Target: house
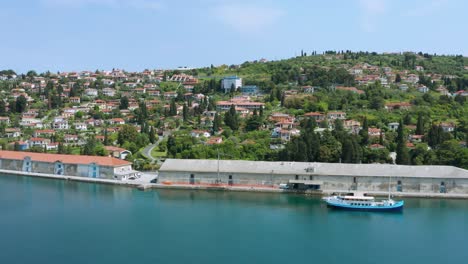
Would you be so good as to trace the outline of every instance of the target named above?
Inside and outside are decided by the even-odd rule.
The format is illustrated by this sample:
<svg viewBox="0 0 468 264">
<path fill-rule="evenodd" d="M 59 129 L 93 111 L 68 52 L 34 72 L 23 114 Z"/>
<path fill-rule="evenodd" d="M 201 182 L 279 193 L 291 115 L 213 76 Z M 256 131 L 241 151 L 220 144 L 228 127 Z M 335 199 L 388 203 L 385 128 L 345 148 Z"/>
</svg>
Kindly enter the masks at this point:
<svg viewBox="0 0 468 264">
<path fill-rule="evenodd" d="M 193 137 L 197 138 L 202 137 L 208 138 L 212 135 L 207 131 L 199 130 L 192 130 L 190 134 Z"/>
<path fill-rule="evenodd" d="M 123 160 L 125 160 L 127 156 L 132 154 L 130 151 L 125 149 L 113 146 L 105 146 L 104 148 L 106 149 L 111 157 L 117 158 Z"/>
<path fill-rule="evenodd" d="M 28 140 L 29 147 L 46 147 L 49 143 L 50 145 L 51 141 L 50 139 L 42 138 L 35 138 L 33 137 Z"/>
<path fill-rule="evenodd" d="M 10 123 L 10 119 L 11 118 L 7 117 L 0 116 L 0 123 L 6 123 L 4 124 L 9 125 Z"/>
<path fill-rule="evenodd" d="M 273 122 L 281 122 L 287 120 L 292 120 L 293 118 L 293 117 L 287 114 L 281 113 L 274 113 L 270 115 L 269 119 Z"/>
<path fill-rule="evenodd" d="M 75 135 L 68 134 L 64 135 L 64 142 L 67 143 L 77 143 L 78 141 L 78 135 Z"/>
<path fill-rule="evenodd" d="M 23 151 L 29 149 L 29 146 L 27 142 L 21 141 L 17 141 L 15 142 L 11 142 L 10 145 L 15 151 Z"/>
<path fill-rule="evenodd" d="M 108 120 L 108 123 L 111 125 L 123 125 L 125 124 L 125 120 L 121 118 L 115 118 Z"/>
<path fill-rule="evenodd" d="M 327 114 L 327 118 L 332 120 L 337 119 L 346 119 L 346 113 L 344 112 L 338 111 L 334 111 L 332 112 L 328 112 Z"/>
<path fill-rule="evenodd" d="M 184 87 L 185 91 L 189 93 L 193 93 L 194 86 L 192 85 L 184 85 Z"/>
<path fill-rule="evenodd" d="M 59 143 L 57 142 L 51 142 L 45 145 L 46 150 L 54 150 L 58 149 Z"/>
<path fill-rule="evenodd" d="M 70 97 L 70 103 L 80 104 L 79 103 L 81 102 L 80 97 Z"/>
<path fill-rule="evenodd" d="M 136 94 L 145 94 L 146 93 L 146 89 L 144 88 L 135 88 L 134 91 Z"/>
<path fill-rule="evenodd" d="M 304 93 L 315 93 L 315 91 L 317 88 L 318 87 L 310 86 L 302 86 L 301 89 L 302 89 Z"/>
<path fill-rule="evenodd" d="M 280 137 L 282 141 L 290 141 L 292 137 L 301 135 L 300 134 L 300 130 L 296 129 L 286 130 L 288 129 L 281 129 L 280 127 L 279 132 L 279 137 Z"/>
<path fill-rule="evenodd" d="M 259 88 L 255 85 L 245 85 L 240 88 L 242 94 L 245 95 L 254 95 L 258 94 L 259 90 Z"/>
<path fill-rule="evenodd" d="M 343 122 L 343 126 L 346 130 L 350 131 L 350 133 L 354 134 L 358 134 L 361 128 L 361 125 L 359 121 L 354 120 L 350 119 L 352 120 L 346 120 Z"/>
<path fill-rule="evenodd" d="M 369 137 L 379 137 L 381 133 L 382 133 L 380 128 L 375 128 L 371 127 L 369 128 L 368 129 L 368 133 Z"/>
<path fill-rule="evenodd" d="M 409 74 L 406 79 L 407 82 L 415 84 L 419 82 L 419 76 L 415 74 Z"/>
<path fill-rule="evenodd" d="M 306 117 L 311 118 L 315 120 L 316 122 L 320 122 L 324 120 L 325 120 L 325 115 L 323 113 L 317 112 L 310 112 L 303 115 Z"/>
<path fill-rule="evenodd" d="M 16 138 L 21 136 L 21 130 L 18 128 L 6 128 L 5 130 L 5 134 L 7 138 Z"/>
<path fill-rule="evenodd" d="M 455 129 L 455 124 L 451 122 L 441 122 L 440 125 L 444 132 L 453 132 Z"/>
<path fill-rule="evenodd" d="M 53 122 L 53 128 L 59 130 L 65 130 L 69 129 L 69 127 L 68 120 L 63 120 L 61 121 L 57 121 Z"/>
<path fill-rule="evenodd" d="M 85 95 L 91 97 L 97 97 L 98 95 L 98 90 L 93 88 L 89 88 L 85 90 Z"/>
<path fill-rule="evenodd" d="M 88 129 L 87 126 L 88 125 L 84 122 L 75 122 L 74 125 L 76 130 L 85 131 Z"/>
<path fill-rule="evenodd" d="M 285 120 L 283 121 L 282 121 L 275 123 L 275 127 L 280 127 L 278 128 L 290 130 L 296 127 L 298 125 L 291 120 Z"/>
<path fill-rule="evenodd" d="M 409 136 L 409 141 L 413 143 L 421 143 L 424 137 L 424 135 L 413 135 L 415 134 Z"/>
<path fill-rule="evenodd" d="M 226 111 L 230 109 L 231 105 L 234 105 L 235 107 L 244 108 L 250 110 L 259 110 L 264 107 L 264 103 L 257 102 L 253 102 L 247 99 L 238 98 L 234 98 L 228 101 L 218 101 L 217 104 L 217 109 L 221 111 Z"/>
<path fill-rule="evenodd" d="M 401 84 L 398 86 L 401 91 L 407 91 L 409 88 L 407 84 Z"/>
<path fill-rule="evenodd" d="M 222 79 L 221 84 L 221 89 L 224 89 L 225 94 L 226 93 L 230 92 L 231 88 L 235 87 L 233 88 L 236 90 L 241 87 L 242 87 L 242 78 L 235 76 L 230 76 Z"/>
<path fill-rule="evenodd" d="M 148 89 L 147 92 L 148 95 L 151 96 L 160 96 L 161 91 L 160 90 L 152 89 Z"/>
<path fill-rule="evenodd" d="M 217 144 L 221 144 L 223 141 L 221 137 L 212 137 L 206 141 L 206 144 L 211 145 Z"/>
<path fill-rule="evenodd" d="M 424 71 L 424 67 L 422 66 L 416 65 L 415 68 L 416 71 Z"/>
<path fill-rule="evenodd" d="M 388 124 L 389 129 L 393 131 L 396 131 L 398 129 L 399 125 L 399 123 L 397 122 L 392 122 Z"/>
<path fill-rule="evenodd" d="M 45 129 L 41 130 L 35 130 L 33 134 L 34 137 L 50 137 L 55 134 L 55 130 L 49 129 Z"/>
<path fill-rule="evenodd" d="M 164 95 L 165 99 L 168 100 L 175 98 L 177 98 L 177 93 L 173 91 L 168 91 L 170 92 L 165 92 Z"/>
<path fill-rule="evenodd" d="M 454 95 L 457 96 L 464 96 L 464 97 L 468 96 L 468 90 L 462 90 L 455 92 Z"/>
<path fill-rule="evenodd" d="M 429 90 L 429 88 L 424 85 L 420 86 L 416 89 L 420 92 L 425 93 L 427 93 Z"/>
<path fill-rule="evenodd" d="M 446 96 L 450 96 L 450 93 L 445 87 L 441 86 L 435 90 L 438 92 L 439 92 L 440 95 Z"/>
<path fill-rule="evenodd" d="M 110 88 L 106 87 L 108 88 L 103 88 L 102 90 L 102 94 L 105 96 L 111 97 L 115 96 L 116 90 L 112 88 Z"/>
</svg>

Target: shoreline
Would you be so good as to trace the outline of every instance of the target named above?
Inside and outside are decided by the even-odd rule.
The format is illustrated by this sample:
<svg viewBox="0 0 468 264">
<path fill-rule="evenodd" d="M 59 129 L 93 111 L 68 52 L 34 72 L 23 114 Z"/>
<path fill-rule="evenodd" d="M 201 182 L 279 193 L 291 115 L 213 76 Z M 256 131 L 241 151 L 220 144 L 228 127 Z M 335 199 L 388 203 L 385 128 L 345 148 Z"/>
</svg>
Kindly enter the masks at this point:
<svg viewBox="0 0 468 264">
<path fill-rule="evenodd" d="M 157 189 L 191 190 L 216 191 L 252 192 L 263 193 L 275 193 L 296 194 L 316 196 L 321 196 L 330 195 L 334 193 L 349 193 L 349 190 L 324 190 L 304 192 L 305 191 L 296 191 L 281 189 L 274 187 L 233 186 L 225 185 L 214 186 L 183 184 L 169 184 L 151 183 L 134 180 L 119 180 L 92 178 L 39 173 L 7 170 L 0 169 L 0 176 L 12 176 L 35 177 L 49 179 L 63 180 L 68 181 L 68 180 L 89 183 L 115 185 L 136 188 L 142 191 Z M 427 193 L 405 192 L 392 192 L 390 196 L 401 198 L 427 198 L 450 199 L 468 199 L 468 194 L 446 193 Z M 361 191 L 371 196 L 384 197 L 388 196 L 388 192 L 374 191 Z"/>
</svg>

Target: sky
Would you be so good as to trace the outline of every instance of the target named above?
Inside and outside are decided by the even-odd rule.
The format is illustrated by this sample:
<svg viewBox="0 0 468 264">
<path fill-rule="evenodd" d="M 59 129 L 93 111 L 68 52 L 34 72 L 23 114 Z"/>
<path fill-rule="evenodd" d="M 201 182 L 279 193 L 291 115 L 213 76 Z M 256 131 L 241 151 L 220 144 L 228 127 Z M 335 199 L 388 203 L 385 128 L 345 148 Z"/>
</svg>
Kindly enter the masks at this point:
<svg viewBox="0 0 468 264">
<path fill-rule="evenodd" d="M 468 1 L 460 0 L 256 0 L 0 0 L 0 69 L 12 69 L 19 73 L 34 70 L 39 72 L 52 71 L 108 70 L 114 68 L 136 71 L 147 69 L 167 69 L 181 66 L 196 67 L 225 64 L 237 64 L 263 58 L 274 60 L 289 58 L 304 52 L 335 50 L 390 52 L 411 51 L 444 54 L 459 54 L 468 55 L 468 23 L 465 17 L 468 10 Z"/>
</svg>

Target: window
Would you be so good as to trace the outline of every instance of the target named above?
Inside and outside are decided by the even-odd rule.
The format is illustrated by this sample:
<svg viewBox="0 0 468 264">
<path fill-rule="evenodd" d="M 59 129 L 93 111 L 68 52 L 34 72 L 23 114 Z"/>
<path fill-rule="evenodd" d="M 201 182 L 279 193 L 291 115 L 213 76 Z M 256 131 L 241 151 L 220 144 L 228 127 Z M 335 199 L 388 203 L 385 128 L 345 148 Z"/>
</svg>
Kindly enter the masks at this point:
<svg viewBox="0 0 468 264">
<path fill-rule="evenodd" d="M 309 180 L 313 181 L 311 180 L 313 180 L 313 176 L 311 174 L 309 177 Z"/>
<path fill-rule="evenodd" d="M 295 175 L 295 180 L 298 180 L 299 179 L 299 175 Z"/>
</svg>

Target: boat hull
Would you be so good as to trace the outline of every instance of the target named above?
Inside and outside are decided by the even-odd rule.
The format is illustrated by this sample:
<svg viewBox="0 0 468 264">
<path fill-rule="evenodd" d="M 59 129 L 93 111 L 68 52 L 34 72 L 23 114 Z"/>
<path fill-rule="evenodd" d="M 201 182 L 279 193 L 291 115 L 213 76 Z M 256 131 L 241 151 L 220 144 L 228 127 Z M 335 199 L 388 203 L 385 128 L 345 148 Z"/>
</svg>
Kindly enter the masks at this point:
<svg viewBox="0 0 468 264">
<path fill-rule="evenodd" d="M 385 212 L 389 212 L 402 211 L 404 205 L 404 201 L 399 201 L 394 204 L 395 205 L 377 206 L 356 206 L 344 204 L 335 203 L 328 201 L 326 201 L 328 207 L 335 209 L 343 210 L 360 211 L 368 211 Z"/>
</svg>

